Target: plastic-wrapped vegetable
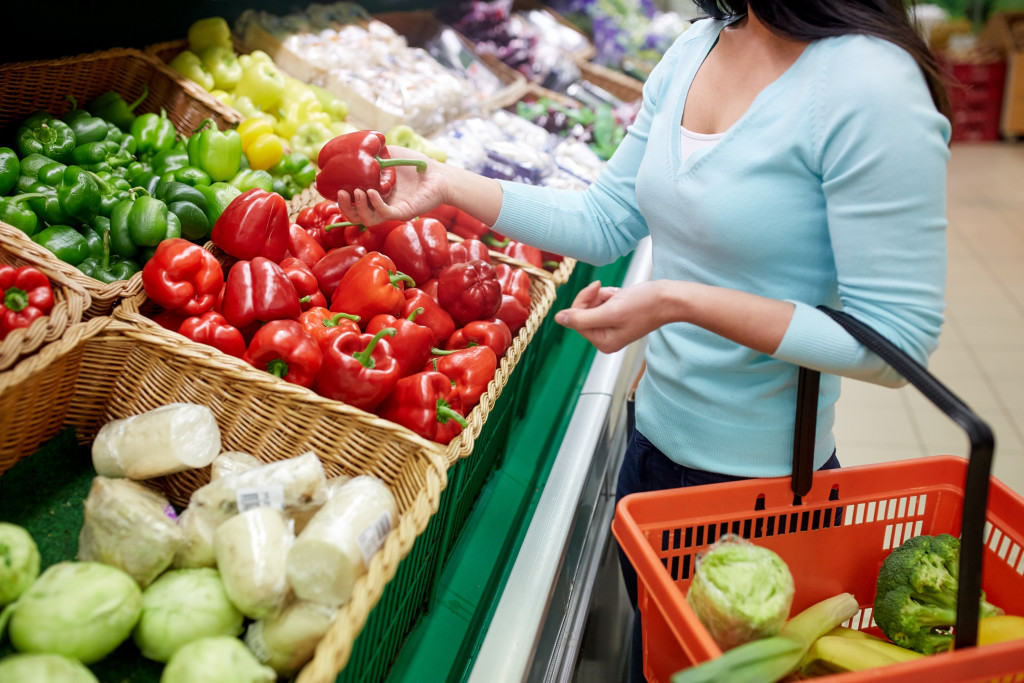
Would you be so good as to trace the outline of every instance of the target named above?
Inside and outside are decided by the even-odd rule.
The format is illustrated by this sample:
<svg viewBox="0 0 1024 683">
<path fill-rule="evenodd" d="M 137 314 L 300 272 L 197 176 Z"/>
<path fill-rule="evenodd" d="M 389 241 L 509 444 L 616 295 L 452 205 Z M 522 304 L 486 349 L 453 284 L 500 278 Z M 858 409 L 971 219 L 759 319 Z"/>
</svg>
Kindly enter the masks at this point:
<svg viewBox="0 0 1024 683">
<path fill-rule="evenodd" d="M 0 660 L 0 681 L 20 682 L 73 683 L 99 683 L 99 681 L 85 665 L 75 659 L 52 653 L 38 654 L 15 654 Z"/>
<path fill-rule="evenodd" d="M 285 559 L 294 540 L 293 531 L 280 510 L 268 507 L 258 507 L 237 515 L 220 525 L 215 534 L 214 543 L 217 565 L 229 598 L 245 616 L 255 619 L 266 618 L 278 612 L 286 603 L 289 593 L 288 579 L 285 572 Z"/>
<path fill-rule="evenodd" d="M 332 496 L 309 522 L 288 553 L 286 573 L 297 598 L 332 606 L 340 606 L 349 600 L 355 580 L 366 572 L 370 559 L 383 543 L 397 518 L 398 510 L 394 496 L 385 483 L 371 476 L 363 475 L 354 478 L 345 484 Z"/>
<path fill-rule="evenodd" d="M 269 667 L 261 665 L 241 641 L 236 638 L 222 636 L 196 640 L 180 648 L 166 665 L 161 676 L 160 683 L 274 683 L 277 679 L 276 673 Z"/>
<path fill-rule="evenodd" d="M 141 589 L 132 577 L 118 568 L 95 562 L 62 562 L 48 567 L 26 592 L 6 609 L 11 610 L 8 631 L 11 643 L 20 652 L 61 654 L 89 664 L 104 658 L 128 638 L 140 615 L 142 604 Z"/>
<path fill-rule="evenodd" d="M 170 565 L 183 539 L 179 525 L 166 513 L 170 505 L 164 496 L 130 480 L 96 476 L 93 481 L 84 505 L 84 522 L 79 535 L 77 559 L 81 561 L 97 561 L 117 567 L 128 573 L 144 588 Z"/>
<path fill-rule="evenodd" d="M 144 657 L 160 662 L 167 662 L 176 651 L 188 643 L 205 637 L 224 636 L 238 636 L 243 631 L 243 616 L 229 599 L 218 571 L 210 568 L 172 570 L 163 574 L 143 592 L 141 616 L 133 632 L 133 639 Z"/>
<path fill-rule="evenodd" d="M 794 594 L 794 583 L 790 570 L 782 558 L 771 550 L 754 544 L 738 536 L 728 534 L 711 546 L 708 551 L 698 557 L 694 574 L 687 596 L 687 601 L 699 619 L 723 651 L 749 641 L 776 635 L 788 618 Z"/>
<path fill-rule="evenodd" d="M 255 468 L 265 464 L 254 456 L 246 453 L 235 451 L 229 451 L 220 454 L 212 461 L 211 468 L 210 481 L 215 481 L 225 475 L 238 474 Z"/>
<path fill-rule="evenodd" d="M 215 417 L 209 407 L 188 403 L 173 403 L 130 417 L 111 421 L 104 425 L 97 434 L 92 447 L 93 464 L 98 474 L 108 477 L 126 477 L 132 479 L 146 479 L 209 465 L 221 451 L 221 436 Z"/>
<path fill-rule="evenodd" d="M 244 641 L 260 662 L 271 667 L 282 677 L 289 677 L 296 673 L 304 664 L 312 659 L 316 646 L 325 634 L 337 613 L 337 609 L 316 603 L 296 600 L 278 614 L 268 619 L 254 622 L 247 628 Z"/>
<path fill-rule="evenodd" d="M 27 530 L 15 524 L 0 522 L 0 607 L 16 599 L 29 587 L 39 574 L 40 568 L 40 556 L 38 548 L 34 540 Z"/>
<path fill-rule="evenodd" d="M 178 524 L 182 534 L 182 541 L 172 561 L 172 568 L 191 568 L 216 567 L 216 561 L 213 544 L 216 527 L 206 516 L 192 508 L 187 508 L 179 515 Z"/>
</svg>

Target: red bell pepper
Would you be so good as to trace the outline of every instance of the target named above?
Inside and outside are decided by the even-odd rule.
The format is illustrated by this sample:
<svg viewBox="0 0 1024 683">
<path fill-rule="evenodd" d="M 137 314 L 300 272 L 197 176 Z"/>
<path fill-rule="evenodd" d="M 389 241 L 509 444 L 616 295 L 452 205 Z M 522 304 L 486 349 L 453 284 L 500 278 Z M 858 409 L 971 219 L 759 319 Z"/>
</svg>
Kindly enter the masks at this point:
<svg viewBox="0 0 1024 683">
<path fill-rule="evenodd" d="M 467 427 L 468 423 L 462 413 L 461 399 L 458 390 L 447 376 L 439 372 L 420 372 L 398 380 L 392 392 L 376 411 L 379 416 L 406 427 L 426 439 L 446 445 Z"/>
<path fill-rule="evenodd" d="M 392 259 L 399 271 L 408 275 L 414 282 L 419 283 L 437 276 L 450 262 L 448 234 L 444 227 L 439 221 L 428 217 L 402 223 L 387 234 L 379 251 Z"/>
<path fill-rule="evenodd" d="M 165 329 L 176 332 L 179 330 L 182 322 L 190 316 L 185 315 L 174 311 L 164 310 L 150 316 L 149 318 Z M 217 310 L 216 303 L 213 310 Z"/>
<path fill-rule="evenodd" d="M 490 252 L 486 245 L 479 239 L 467 239 L 462 242 L 450 244 L 449 249 L 450 259 L 451 263 L 460 263 L 475 260 L 481 260 L 491 264 L 492 261 Z"/>
<path fill-rule="evenodd" d="M 244 330 L 258 320 L 266 322 L 279 319 L 296 319 L 301 312 L 299 297 L 294 285 L 279 264 L 262 257 L 257 257 L 249 261 L 238 261 L 232 266 L 227 279 L 221 310 L 225 318 L 234 326 Z"/>
<path fill-rule="evenodd" d="M 544 259 L 542 253 L 538 248 L 515 241 L 510 241 L 507 245 L 499 250 L 510 258 L 525 262 L 538 268 L 543 268 L 544 264 Z"/>
<path fill-rule="evenodd" d="M 394 220 L 382 222 L 372 226 L 366 226 L 362 224 L 352 224 L 344 227 L 344 238 L 345 244 L 362 246 L 368 251 L 380 251 L 385 239 L 391 231 L 407 222 Z"/>
<path fill-rule="evenodd" d="M 418 316 L 423 313 L 424 308 L 416 308 L 406 317 L 401 318 L 387 314 L 377 315 L 368 322 L 365 330 L 367 334 L 373 334 L 385 328 L 393 328 L 397 332 L 389 341 L 395 358 L 399 365 L 401 377 L 419 371 L 431 355 L 431 350 L 434 345 L 434 334 L 432 330 L 418 322 Z"/>
<path fill-rule="evenodd" d="M 440 346 L 450 337 L 457 327 L 452 318 L 440 305 L 435 299 L 419 288 L 408 288 L 403 292 L 406 300 L 400 315 L 408 318 L 415 310 L 422 309 L 421 313 L 415 319 L 416 323 L 430 328 L 434 337 L 433 346 Z"/>
<path fill-rule="evenodd" d="M 565 256 L 551 252 L 542 250 L 543 268 L 547 270 L 556 270 L 564 260 Z"/>
<path fill-rule="evenodd" d="M 429 360 L 424 369 L 440 372 L 453 381 L 460 395 L 464 410 L 468 413 L 479 401 L 481 395 L 485 393 L 496 372 L 498 360 L 492 348 L 484 345 L 479 345 L 460 350 L 444 351 L 434 350 L 435 356 Z"/>
<path fill-rule="evenodd" d="M 349 332 L 335 336 L 324 349 L 324 362 L 314 387 L 316 392 L 327 398 L 343 402 L 366 411 L 372 411 L 391 393 L 400 377 L 400 369 L 391 347 L 383 337 L 395 335 L 395 328 L 385 328 L 372 335 Z"/>
<path fill-rule="evenodd" d="M 307 264 L 295 257 L 289 257 L 282 260 L 279 265 L 292 283 L 298 295 L 301 309 L 306 310 L 313 307 L 325 307 L 327 303 L 326 298 L 319 288 L 318 282 L 313 272 Z"/>
<path fill-rule="evenodd" d="M 507 238 L 491 230 L 491 227 L 458 208 L 450 205 L 441 204 L 433 210 L 421 215 L 435 218 L 443 223 L 448 231 L 464 239 L 475 239 L 484 240 L 491 248 L 499 249 L 507 244 Z"/>
<path fill-rule="evenodd" d="M 352 197 L 356 189 L 366 190 L 375 189 L 383 198 L 388 196 L 395 186 L 397 175 L 394 167 L 402 165 L 416 166 L 419 173 L 426 172 L 427 162 L 413 159 L 393 159 L 389 157 L 385 136 L 381 131 L 364 130 L 341 135 L 327 142 L 321 149 L 316 162 L 321 171 L 316 175 L 315 185 L 318 192 L 327 199 L 336 200 L 340 191 L 344 190 Z"/>
<path fill-rule="evenodd" d="M 517 267 L 506 264 L 500 264 L 494 268 L 502 289 L 502 301 L 495 317 L 505 322 L 514 336 L 529 318 L 531 302 L 530 289 L 531 282 L 527 272 Z"/>
<path fill-rule="evenodd" d="M 358 323 L 358 317 L 345 313 L 335 313 L 324 307 L 314 307 L 305 311 L 298 317 L 298 321 L 322 348 L 326 347 L 334 337 L 347 332 L 362 333 Z"/>
<path fill-rule="evenodd" d="M 329 305 L 333 294 L 345 273 L 358 261 L 368 253 L 362 246 L 344 246 L 330 249 L 326 255 L 311 268 L 313 273 L 317 280 L 320 291 L 326 296 Z"/>
<path fill-rule="evenodd" d="M 301 226 L 292 222 L 289 226 L 289 244 L 286 256 L 297 258 L 310 267 L 314 265 L 325 256 L 326 252 L 324 247 L 318 242 Z"/>
<path fill-rule="evenodd" d="M 358 316 L 366 323 L 375 316 L 380 314 L 399 315 L 405 302 L 404 291 L 406 284 L 413 284 L 411 278 L 397 271 L 394 263 L 386 256 L 378 252 L 369 252 L 350 267 L 339 282 L 331 297 L 330 310 L 337 312 L 347 312 Z"/>
<path fill-rule="evenodd" d="M 202 247 L 182 238 L 169 238 L 159 243 L 153 255 L 146 263 L 142 271 L 142 280 L 145 291 L 150 299 L 166 309 L 191 316 L 201 314 L 212 309 L 224 283 L 223 269 L 213 254 Z"/>
<path fill-rule="evenodd" d="M 229 255 L 242 260 L 251 260 L 259 255 L 276 263 L 283 259 L 289 244 L 289 230 L 288 207 L 282 195 L 255 188 L 240 194 L 228 205 L 217 220 L 211 232 L 211 241 Z"/>
<path fill-rule="evenodd" d="M 512 343 L 512 336 L 508 327 L 503 321 L 496 319 L 474 321 L 455 331 L 446 343 L 445 348 L 449 350 L 469 348 L 473 346 L 482 345 L 490 347 L 498 358 L 502 358 Z"/>
<path fill-rule="evenodd" d="M 273 320 L 261 327 L 255 334 L 242 358 L 258 369 L 266 371 L 288 382 L 308 388 L 313 386 L 323 363 L 323 353 L 317 343 L 303 328 L 301 324 L 294 320 Z"/>
<path fill-rule="evenodd" d="M 417 289 L 419 289 L 432 299 L 440 306 L 437 293 L 438 287 L 438 282 L 437 278 L 433 278 L 423 283 L 418 285 Z"/>
<path fill-rule="evenodd" d="M 240 358 L 246 353 L 246 342 L 240 330 L 229 324 L 222 314 L 212 310 L 204 313 L 200 316 L 192 316 L 185 319 L 177 329 L 178 333 L 194 341 L 211 346 L 229 355 Z"/>
<path fill-rule="evenodd" d="M 295 221 L 316 241 L 327 250 L 346 245 L 343 227 L 353 225 L 343 214 L 335 201 L 324 200 L 311 207 L 303 208 L 297 215 Z"/>
<path fill-rule="evenodd" d="M 457 325 L 463 326 L 472 321 L 493 318 L 501 303 L 501 283 L 498 281 L 494 267 L 489 263 L 478 260 L 452 264 L 442 270 L 438 277 L 438 300 L 444 309 L 450 314 Z"/>
<path fill-rule="evenodd" d="M 48 315 L 52 311 L 54 304 L 54 296 L 49 278 L 34 266 L 28 265 L 17 267 L 4 263 L 0 268 L 0 340 L 5 339 L 12 330 L 30 327 L 35 320 Z"/>
</svg>

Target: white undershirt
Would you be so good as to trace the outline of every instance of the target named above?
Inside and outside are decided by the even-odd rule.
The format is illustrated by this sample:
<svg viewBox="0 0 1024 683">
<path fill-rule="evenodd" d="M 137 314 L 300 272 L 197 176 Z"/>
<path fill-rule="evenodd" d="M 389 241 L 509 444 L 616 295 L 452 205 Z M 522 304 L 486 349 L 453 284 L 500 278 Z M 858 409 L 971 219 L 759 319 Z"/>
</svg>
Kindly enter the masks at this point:
<svg viewBox="0 0 1024 683">
<path fill-rule="evenodd" d="M 695 133 L 680 125 L 681 133 L 681 155 L 684 162 L 695 150 L 711 147 L 714 145 L 723 137 L 724 133 L 708 134 Z"/>
</svg>

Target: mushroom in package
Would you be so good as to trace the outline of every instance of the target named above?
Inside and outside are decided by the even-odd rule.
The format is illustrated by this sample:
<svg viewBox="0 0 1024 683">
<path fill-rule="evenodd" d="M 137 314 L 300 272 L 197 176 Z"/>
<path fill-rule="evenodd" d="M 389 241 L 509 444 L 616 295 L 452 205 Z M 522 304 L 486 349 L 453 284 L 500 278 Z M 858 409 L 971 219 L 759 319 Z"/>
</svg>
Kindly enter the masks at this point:
<svg viewBox="0 0 1024 683">
<path fill-rule="evenodd" d="M 170 565 L 182 541 L 182 533 L 175 520 L 168 515 L 168 510 L 173 511 L 167 499 L 158 493 L 130 480 L 96 476 L 84 503 L 84 522 L 79 535 L 77 559 L 81 561 L 96 561 L 119 568 L 134 578 L 142 587 L 146 587 Z"/>
<path fill-rule="evenodd" d="M 137 415 L 108 422 L 98 431 L 92 447 L 93 466 L 98 474 L 107 477 L 125 477 L 138 480 L 151 478 L 209 465 L 221 451 L 221 435 L 213 412 L 206 406 L 189 403 L 172 403 Z"/>
</svg>

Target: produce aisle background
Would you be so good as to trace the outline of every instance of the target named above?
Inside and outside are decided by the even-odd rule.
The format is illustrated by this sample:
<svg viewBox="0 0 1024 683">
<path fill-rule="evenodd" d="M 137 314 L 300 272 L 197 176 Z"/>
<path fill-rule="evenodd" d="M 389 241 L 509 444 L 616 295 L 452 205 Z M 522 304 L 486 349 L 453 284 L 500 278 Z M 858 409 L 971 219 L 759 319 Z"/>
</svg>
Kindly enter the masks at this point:
<svg viewBox="0 0 1024 683">
<path fill-rule="evenodd" d="M 952 144 L 948 181 L 948 258 L 947 323 L 929 369 L 991 426 L 996 442 L 993 475 L 1024 495 L 1024 189 L 1024 142 Z M 962 431 L 911 386 L 895 390 L 845 379 L 837 414 L 836 435 L 841 462 L 848 466 L 943 454 L 966 455 L 968 444 Z"/>
</svg>

